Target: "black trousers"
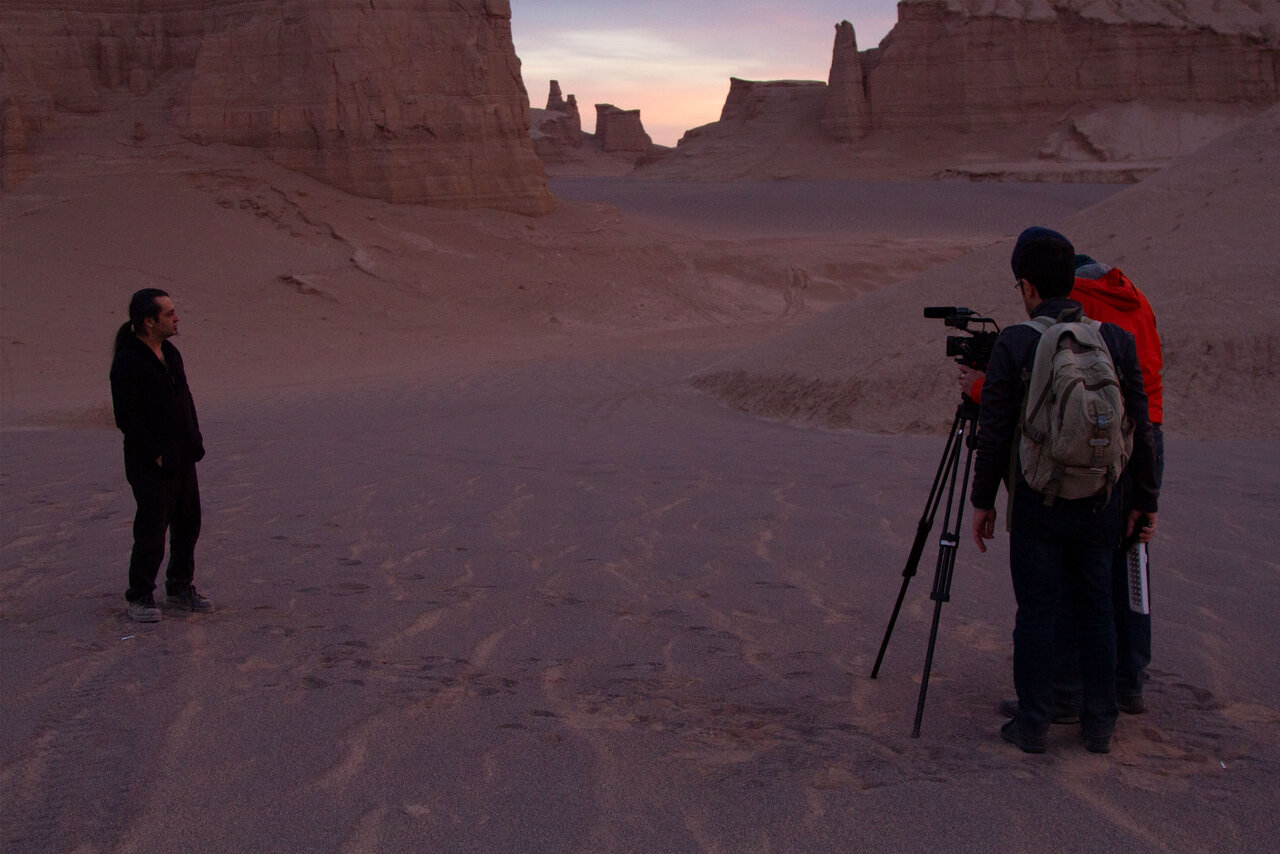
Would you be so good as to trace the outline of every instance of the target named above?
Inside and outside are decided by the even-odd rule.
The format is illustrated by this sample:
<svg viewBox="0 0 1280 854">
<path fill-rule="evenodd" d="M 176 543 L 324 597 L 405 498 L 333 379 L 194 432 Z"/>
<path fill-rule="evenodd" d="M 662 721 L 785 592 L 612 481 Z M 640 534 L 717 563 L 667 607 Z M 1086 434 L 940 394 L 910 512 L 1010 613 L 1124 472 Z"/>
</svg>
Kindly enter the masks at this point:
<svg viewBox="0 0 1280 854">
<path fill-rule="evenodd" d="M 194 575 L 194 549 L 201 529 L 201 515 L 198 482 L 194 465 L 179 473 L 165 472 L 150 466 L 127 466 L 126 471 L 137 505 L 133 528 L 133 545 L 129 569 L 126 599 L 131 602 L 141 600 L 153 593 L 165 550 L 165 536 L 167 530 L 170 538 L 169 561 L 166 574 L 166 592 L 172 595 L 181 593 L 191 585 Z"/>
</svg>

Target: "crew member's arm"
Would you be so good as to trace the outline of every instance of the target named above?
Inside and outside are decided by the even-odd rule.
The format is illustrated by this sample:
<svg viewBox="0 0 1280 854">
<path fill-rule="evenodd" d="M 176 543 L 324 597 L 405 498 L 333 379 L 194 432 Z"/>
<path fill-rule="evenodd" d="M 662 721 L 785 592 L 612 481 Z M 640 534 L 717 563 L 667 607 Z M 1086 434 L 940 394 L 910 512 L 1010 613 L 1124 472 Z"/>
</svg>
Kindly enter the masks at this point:
<svg viewBox="0 0 1280 854">
<path fill-rule="evenodd" d="M 1145 516 L 1148 520 L 1139 533 L 1140 542 L 1150 542 L 1155 534 L 1159 492 L 1155 447 L 1154 430 L 1149 417 L 1149 403 L 1145 389 L 1143 372 L 1137 357 L 1135 340 L 1132 334 L 1118 327 L 1111 327 L 1114 331 L 1109 345 L 1119 373 L 1126 414 L 1134 423 L 1134 438 L 1133 451 L 1128 466 L 1134 490 L 1134 494 L 1126 524 L 1126 537 L 1132 534 L 1138 521 Z"/>
<path fill-rule="evenodd" d="M 997 337 L 989 362 L 984 384 L 980 392 L 981 404 L 973 482 L 970 497 L 974 510 L 973 535 L 975 543 L 981 552 L 986 552 L 985 540 L 994 538 L 996 517 L 995 502 L 1001 480 L 1007 472 L 1022 395 L 1021 370 L 1012 345 L 1021 335 L 1034 333 L 1019 327 L 1010 327 Z"/>
</svg>

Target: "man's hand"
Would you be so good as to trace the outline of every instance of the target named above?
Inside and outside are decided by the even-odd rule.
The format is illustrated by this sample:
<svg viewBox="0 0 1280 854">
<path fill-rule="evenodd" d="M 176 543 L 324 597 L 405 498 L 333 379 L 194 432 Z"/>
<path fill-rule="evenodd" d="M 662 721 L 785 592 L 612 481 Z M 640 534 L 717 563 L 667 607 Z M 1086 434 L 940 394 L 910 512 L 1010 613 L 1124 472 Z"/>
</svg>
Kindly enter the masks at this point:
<svg viewBox="0 0 1280 854">
<path fill-rule="evenodd" d="M 976 401 L 981 397 L 980 388 L 977 396 L 974 395 L 974 387 L 977 382 L 981 380 L 985 380 L 985 372 L 962 365 L 960 366 L 959 381 L 960 391 L 971 399 Z"/>
<path fill-rule="evenodd" d="M 980 552 L 985 553 L 987 549 L 984 540 L 993 539 L 997 513 L 994 509 L 975 509 L 973 519 L 973 538 Z"/>
<path fill-rule="evenodd" d="M 1131 510 L 1128 516 L 1125 534 L 1126 540 L 1133 535 L 1137 523 L 1145 517 L 1146 523 L 1139 533 L 1138 542 L 1149 543 L 1153 539 L 1157 524 L 1157 513 L 1146 513 L 1136 510 Z"/>
</svg>

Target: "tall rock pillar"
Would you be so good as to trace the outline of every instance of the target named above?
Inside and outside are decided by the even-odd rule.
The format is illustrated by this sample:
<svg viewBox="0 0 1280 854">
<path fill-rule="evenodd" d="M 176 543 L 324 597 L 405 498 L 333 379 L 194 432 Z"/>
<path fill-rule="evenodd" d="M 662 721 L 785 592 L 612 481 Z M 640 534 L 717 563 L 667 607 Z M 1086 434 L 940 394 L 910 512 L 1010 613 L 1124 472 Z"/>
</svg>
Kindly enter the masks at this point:
<svg viewBox="0 0 1280 854">
<path fill-rule="evenodd" d="M 545 109 L 552 111 L 565 111 L 567 107 L 566 102 L 563 97 L 561 88 L 558 81 L 553 79 L 550 83 L 549 95 Z"/>
<path fill-rule="evenodd" d="M 837 24 L 824 113 L 821 122 L 823 129 L 832 136 L 843 141 L 851 141 L 861 138 L 867 134 L 870 128 L 870 109 L 866 94 L 864 74 L 857 47 L 855 31 L 851 23 L 846 20 Z"/>
</svg>

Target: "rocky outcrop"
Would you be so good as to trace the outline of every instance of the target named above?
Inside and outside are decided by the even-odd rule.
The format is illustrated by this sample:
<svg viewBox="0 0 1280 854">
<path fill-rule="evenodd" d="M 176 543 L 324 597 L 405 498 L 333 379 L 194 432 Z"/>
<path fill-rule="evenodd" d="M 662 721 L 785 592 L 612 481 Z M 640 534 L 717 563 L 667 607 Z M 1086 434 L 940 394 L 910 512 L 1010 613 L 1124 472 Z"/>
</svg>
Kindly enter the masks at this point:
<svg viewBox="0 0 1280 854">
<path fill-rule="evenodd" d="M 531 110 L 531 127 L 530 134 L 535 151 L 544 163 L 560 163 L 572 159 L 577 151 L 581 149 L 589 136 L 582 132 L 580 114 L 575 95 L 570 94 L 566 100 L 561 91 L 558 81 L 552 79 L 546 108 L 542 110 Z"/>
<path fill-rule="evenodd" d="M 610 104 L 596 104 L 597 116 L 595 134 L 602 148 L 606 153 L 625 152 L 640 154 L 648 153 L 653 146 L 652 140 L 644 130 L 640 115 L 640 109 L 624 110 Z"/>
<path fill-rule="evenodd" d="M 829 81 L 732 81 L 720 121 L 687 132 L 675 152 L 647 171 L 653 177 L 834 178 L 956 176 L 1067 180 L 1136 180 L 1250 119 L 1280 99 L 1280 3 L 1247 0 L 901 0 L 897 25 L 877 48 L 859 52 L 851 24 L 837 25 Z"/>
<path fill-rule="evenodd" d="M 687 131 L 678 144 L 678 150 L 695 141 L 707 144 L 736 139 L 756 139 L 788 136 L 794 129 L 814 126 L 825 115 L 828 87 L 819 81 L 751 81 L 731 77 L 729 91 L 718 122 Z"/>
<path fill-rule="evenodd" d="M 767 124 L 791 121 L 799 114 L 805 116 L 820 115 L 825 108 L 827 88 L 821 82 L 788 80 L 772 81 L 753 81 L 731 78 L 729 94 L 722 109 L 720 121 L 732 124 L 762 123 Z"/>
<path fill-rule="evenodd" d="M 538 215 L 553 206 L 543 171 L 529 139 L 529 107 L 511 37 L 509 0 L 390 0 L 373 4 L 352 4 L 336 0 L 183 0 L 147 7 L 123 0 L 82 0 L 69 8 L 32 0 L 7 0 L 1 12 L 5 89 L 26 125 L 37 129 L 58 109 L 101 110 L 105 92 L 144 93 L 162 84 L 173 88 L 171 121 L 189 139 L 257 147 L 275 161 L 361 196 L 455 207 L 487 206 Z"/>
<path fill-rule="evenodd" d="M 1055 118 L 1065 109 L 1086 105 L 1152 100 L 1188 104 L 1251 104 L 1258 110 L 1280 99 L 1280 48 L 1275 27 L 1280 23 L 1280 4 L 1252 4 L 1259 9 L 1254 28 L 1230 12 L 1253 8 L 1241 0 L 1227 0 L 1214 4 L 1220 14 L 1209 14 L 1209 5 L 1170 0 L 1121 0 L 1105 4 L 1083 0 L 1038 0 L 1032 3 L 982 2 L 975 0 L 905 0 L 899 4 L 898 23 L 867 63 L 867 91 L 875 130 L 939 127 L 970 131 L 1004 127 L 1041 118 Z"/>
<path fill-rule="evenodd" d="M 568 112 L 572 103 L 573 112 L 577 110 L 575 97 L 571 94 L 569 102 L 564 99 L 558 80 L 551 80 L 550 83 L 548 99 L 545 109 L 549 111 Z"/>
<path fill-rule="evenodd" d="M 579 108 L 574 94 L 564 97 L 558 81 L 551 80 L 546 110 L 531 110 L 532 124 L 530 133 L 534 149 L 547 167 L 556 175 L 613 175 L 626 174 L 639 163 L 657 159 L 671 149 L 655 145 L 643 127 L 639 110 L 623 110 L 609 104 L 597 104 L 596 129 L 594 134 L 582 132 Z"/>
<path fill-rule="evenodd" d="M 866 84 L 853 26 L 846 20 L 837 25 L 823 117 L 821 123 L 824 130 L 837 140 L 850 141 L 862 138 L 870 130 L 870 111 L 865 88 Z"/>
</svg>

